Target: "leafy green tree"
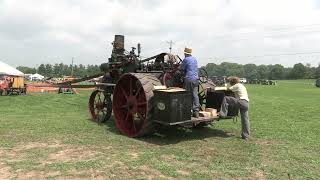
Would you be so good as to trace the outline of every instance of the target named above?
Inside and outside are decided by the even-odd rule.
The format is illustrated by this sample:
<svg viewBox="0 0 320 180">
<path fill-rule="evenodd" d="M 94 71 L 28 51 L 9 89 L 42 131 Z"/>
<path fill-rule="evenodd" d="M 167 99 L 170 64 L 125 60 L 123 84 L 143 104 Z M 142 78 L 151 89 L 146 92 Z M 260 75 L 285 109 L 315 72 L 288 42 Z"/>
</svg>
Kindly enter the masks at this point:
<svg viewBox="0 0 320 180">
<path fill-rule="evenodd" d="M 318 66 L 315 70 L 315 78 L 320 78 L 320 62 Z"/>
<path fill-rule="evenodd" d="M 36 69 L 34 68 L 32 68 L 24 66 L 18 66 L 17 69 L 25 74 L 35 74 L 36 73 Z"/>
<path fill-rule="evenodd" d="M 78 67 L 78 72 L 77 72 L 80 77 L 83 77 L 87 75 L 86 68 L 84 65 L 80 64 Z"/>
<path fill-rule="evenodd" d="M 71 74 L 71 70 L 70 66 L 66 65 L 63 65 L 63 66 L 62 70 L 63 68 L 62 75 L 65 76 L 70 76 Z"/>
<path fill-rule="evenodd" d="M 282 79 L 284 78 L 284 74 L 285 70 L 284 71 L 284 66 L 283 66 L 279 64 L 275 64 L 277 65 L 273 65 L 269 66 L 270 70 L 269 77 L 269 79 L 275 80 L 276 79 Z"/>
<path fill-rule="evenodd" d="M 216 71 L 217 65 L 214 63 L 208 63 L 205 67 L 206 71 L 207 71 L 209 76 L 215 76 L 217 75 Z M 103 65 L 105 64 L 102 64 L 102 71 L 104 71 L 104 69 L 107 69 L 107 64 Z"/>
<path fill-rule="evenodd" d="M 94 75 L 101 72 L 100 67 L 101 66 L 95 65 L 88 65 L 87 68 L 87 72 L 88 74 L 86 75 L 92 76 L 90 75 Z"/>
<path fill-rule="evenodd" d="M 288 68 L 284 68 L 284 77 L 282 78 L 287 79 L 294 79 L 291 77 L 291 73 L 292 67 L 286 67 Z"/>
<path fill-rule="evenodd" d="M 44 64 L 40 64 L 40 66 L 38 68 L 38 73 L 44 76 L 48 73 L 46 73 L 46 68 Z"/>
<path fill-rule="evenodd" d="M 244 72 L 243 65 L 242 65 L 235 63 L 224 62 L 220 64 L 219 72 L 218 70 L 220 77 L 221 75 L 230 76 L 237 76 L 242 77 L 244 76 Z"/>
<path fill-rule="evenodd" d="M 257 67 L 255 64 L 247 64 L 243 66 L 244 72 L 244 77 L 248 78 L 249 79 L 256 79 L 258 78 L 258 74 Z"/>
<path fill-rule="evenodd" d="M 258 75 L 257 79 L 267 79 L 269 74 L 269 68 L 265 65 L 260 65 L 257 67 L 257 71 Z"/>
<path fill-rule="evenodd" d="M 291 77 L 295 79 L 298 79 L 305 78 L 307 70 L 307 68 L 301 63 L 296 64 L 294 65 L 292 70 L 291 73 Z"/>
<path fill-rule="evenodd" d="M 45 72 L 44 76 L 51 77 L 53 73 L 52 65 L 50 64 L 46 64 L 45 67 Z"/>
<path fill-rule="evenodd" d="M 61 70 L 59 64 L 56 63 L 53 67 L 53 76 L 56 77 L 61 77 L 62 75 L 61 74 Z"/>
<path fill-rule="evenodd" d="M 312 64 L 308 63 L 305 65 L 306 71 L 306 73 L 304 78 L 311 79 L 315 77 L 315 69 L 317 68 L 311 67 L 311 65 Z"/>
<path fill-rule="evenodd" d="M 293 68 L 289 67 L 284 68 L 281 64 L 271 65 L 261 65 L 257 66 L 254 64 L 249 64 L 243 65 L 235 63 L 224 62 L 220 64 L 209 63 L 204 67 L 207 71 L 209 76 L 234 76 L 245 77 L 249 79 L 285 79 L 308 78 L 320 78 L 320 63 L 318 67 L 313 67 L 308 63 L 305 67 L 302 63 L 295 64 Z M 39 74 L 46 76 L 58 77 L 69 76 L 71 75 L 72 66 L 61 63 L 52 65 L 50 64 L 41 64 L 37 69 L 23 66 L 19 66 L 17 69 L 27 74 L 36 73 L 36 69 Z M 100 66 L 96 65 L 73 65 L 74 74 L 73 75 L 78 77 L 82 77 L 96 74 L 101 72 Z"/>
</svg>

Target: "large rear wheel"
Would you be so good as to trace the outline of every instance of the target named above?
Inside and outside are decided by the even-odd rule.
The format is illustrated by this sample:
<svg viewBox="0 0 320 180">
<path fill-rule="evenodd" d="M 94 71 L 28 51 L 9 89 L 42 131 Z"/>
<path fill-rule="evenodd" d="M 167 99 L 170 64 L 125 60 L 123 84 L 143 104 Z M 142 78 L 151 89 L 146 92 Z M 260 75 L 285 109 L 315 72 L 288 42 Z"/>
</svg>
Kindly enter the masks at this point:
<svg viewBox="0 0 320 180">
<path fill-rule="evenodd" d="M 153 106 L 153 94 L 154 86 L 158 86 L 161 85 L 160 81 L 157 76 L 153 74 L 139 73 L 129 73 L 121 76 L 116 85 L 114 90 L 113 99 L 113 110 L 117 127 L 120 131 L 122 133 L 130 137 L 137 137 L 149 134 L 153 132 L 153 128 L 152 117 L 154 109 Z"/>
</svg>

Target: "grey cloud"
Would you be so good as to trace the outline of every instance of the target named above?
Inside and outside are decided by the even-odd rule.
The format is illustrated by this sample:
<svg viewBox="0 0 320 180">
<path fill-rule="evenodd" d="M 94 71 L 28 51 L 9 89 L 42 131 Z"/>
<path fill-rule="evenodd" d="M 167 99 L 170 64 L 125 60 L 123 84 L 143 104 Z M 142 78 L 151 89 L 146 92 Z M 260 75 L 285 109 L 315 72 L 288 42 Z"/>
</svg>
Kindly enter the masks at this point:
<svg viewBox="0 0 320 180">
<path fill-rule="evenodd" d="M 12 17 L 9 19 L 0 18 L 0 33 L 1 33 L 3 37 L 14 40 L 21 41 L 34 38 L 40 34 L 49 30 L 49 27 L 43 23 L 44 22 L 40 19 L 34 18 L 28 18 L 22 17 L 16 18 Z"/>
<path fill-rule="evenodd" d="M 152 8 L 157 8 L 160 4 L 164 2 L 163 0 L 141 0 L 138 2 L 141 2 L 145 8 L 154 9 Z M 125 5 L 132 4 L 133 2 L 137 2 L 136 1 L 128 0 L 111 0 L 117 2 L 118 2 Z M 132 8 L 134 8 L 133 6 Z"/>
<path fill-rule="evenodd" d="M 240 63 L 248 63 L 267 64 L 279 62 L 289 66 L 303 59 L 299 56 L 259 57 L 245 57 L 266 54 L 315 50 L 320 39 L 315 32 L 288 33 L 272 32 L 275 24 L 268 24 L 258 23 L 259 17 L 253 20 L 245 16 L 241 16 L 242 7 L 236 7 L 233 1 L 226 0 L 214 13 L 210 13 L 210 7 L 203 15 L 201 9 L 190 14 L 181 7 L 184 1 L 170 1 L 150 0 L 132 1 L 126 0 L 98 1 L 98 4 L 84 0 L 73 1 L 59 1 L 58 5 L 52 7 L 66 17 L 71 16 L 64 23 L 63 15 L 57 20 L 55 11 L 46 14 L 45 18 L 40 15 L 32 16 L 12 12 L 11 16 L 0 16 L 0 59 L 14 65 L 35 65 L 40 63 L 59 62 L 70 63 L 71 57 L 75 57 L 76 63 L 91 64 L 99 64 L 106 61 L 111 52 L 111 44 L 114 34 L 124 34 L 126 38 L 126 49 L 140 42 L 143 49 L 142 56 L 150 56 L 163 51 L 168 51 L 168 45 L 166 41 L 173 40 L 175 43 L 173 49 L 175 53 L 180 54 L 185 46 L 191 46 L 202 65 L 209 62 L 214 62 L 218 63 L 227 60 Z M 85 12 L 79 14 L 87 20 L 76 22 L 71 25 L 74 16 L 78 16 L 78 9 Z M 117 7 L 121 6 L 123 13 L 109 8 L 109 2 L 118 2 Z M 90 17 L 94 21 L 106 21 L 97 24 L 93 23 L 92 28 L 85 29 Z M 318 63 L 316 58 L 308 58 L 304 56 L 304 61 L 310 61 L 314 66 Z M 142 2 L 142 9 L 137 9 L 132 2 Z M 69 14 L 68 8 L 73 9 L 76 6 L 73 16 Z M 96 7 L 98 5 L 106 5 L 106 8 Z M 94 13 L 95 8 L 99 9 L 99 13 Z M 57 26 L 53 19 L 60 22 Z M 73 37 L 80 41 L 72 41 Z M 63 10 L 57 9 L 63 5 Z M 57 1 L 49 0 L 53 4 Z M 272 12 L 266 16 L 273 16 Z M 201 2 L 192 2 L 196 5 Z M 3 10 L 0 14 L 7 12 Z M 178 14 L 174 14 L 176 9 Z"/>
</svg>

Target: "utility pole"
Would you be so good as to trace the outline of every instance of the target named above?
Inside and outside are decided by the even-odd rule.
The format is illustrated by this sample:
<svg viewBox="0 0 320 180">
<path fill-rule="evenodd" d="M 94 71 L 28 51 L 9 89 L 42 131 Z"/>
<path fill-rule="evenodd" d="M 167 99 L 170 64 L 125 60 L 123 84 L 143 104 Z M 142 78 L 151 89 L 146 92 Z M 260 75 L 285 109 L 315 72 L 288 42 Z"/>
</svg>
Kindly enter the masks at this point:
<svg viewBox="0 0 320 180">
<path fill-rule="evenodd" d="M 37 63 L 35 68 L 36 70 L 36 75 L 38 72 L 39 65 Z"/>
<path fill-rule="evenodd" d="M 72 61 L 71 70 L 71 77 L 73 77 L 73 72 L 74 70 L 73 65 L 74 61 L 74 57 L 72 57 Z"/>
<path fill-rule="evenodd" d="M 175 44 L 172 40 L 166 42 L 168 43 L 170 47 L 169 48 L 171 54 L 172 51 L 172 45 Z"/>
</svg>

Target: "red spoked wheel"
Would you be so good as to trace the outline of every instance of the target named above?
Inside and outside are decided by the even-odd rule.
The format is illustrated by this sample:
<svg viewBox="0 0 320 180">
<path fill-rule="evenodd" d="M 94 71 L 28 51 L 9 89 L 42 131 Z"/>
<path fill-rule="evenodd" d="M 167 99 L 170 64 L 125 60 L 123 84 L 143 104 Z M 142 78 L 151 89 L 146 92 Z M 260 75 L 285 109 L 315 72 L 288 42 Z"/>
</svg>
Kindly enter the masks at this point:
<svg viewBox="0 0 320 180">
<path fill-rule="evenodd" d="M 93 91 L 89 99 L 89 109 L 91 117 L 93 121 L 99 123 L 103 123 L 110 119 L 112 112 L 112 106 L 111 95 L 102 90 L 96 90 L 94 91 Z"/>
<path fill-rule="evenodd" d="M 136 74 L 129 74 L 129 73 L 121 76 L 117 83 L 114 90 L 113 99 L 113 110 L 115 118 L 117 128 L 124 134 L 130 137 L 137 137 L 145 135 L 151 133 L 153 130 L 153 125 L 151 121 L 152 116 L 153 104 L 152 102 L 154 86 L 161 85 L 160 81 L 155 75 L 142 73 Z"/>
</svg>

